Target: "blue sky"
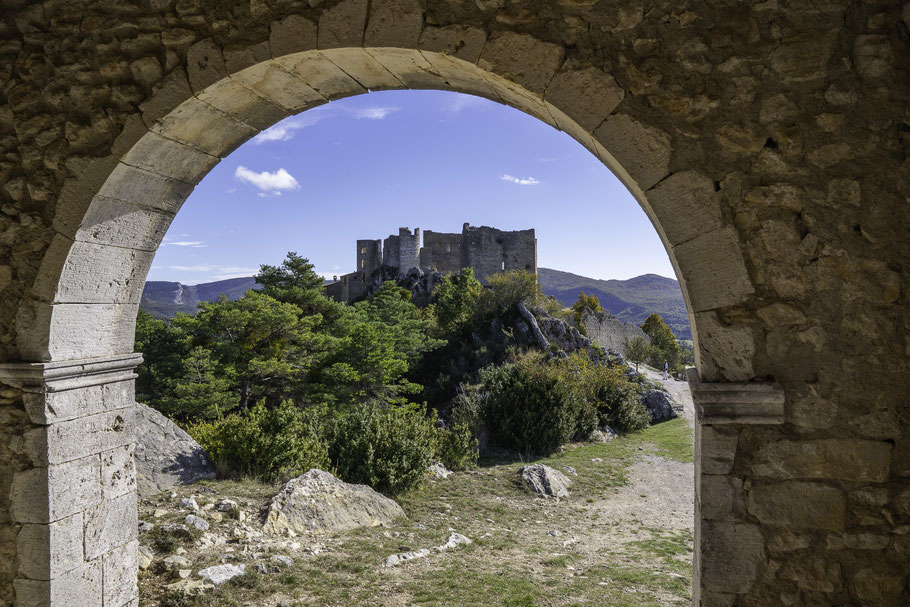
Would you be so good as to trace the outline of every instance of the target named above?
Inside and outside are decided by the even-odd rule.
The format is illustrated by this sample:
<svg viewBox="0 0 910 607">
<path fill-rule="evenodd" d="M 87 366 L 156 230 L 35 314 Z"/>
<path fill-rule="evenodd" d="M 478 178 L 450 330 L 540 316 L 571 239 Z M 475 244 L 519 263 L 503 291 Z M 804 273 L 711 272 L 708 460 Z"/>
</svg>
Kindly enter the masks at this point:
<svg viewBox="0 0 910 607">
<path fill-rule="evenodd" d="M 190 196 L 174 220 L 156 256 L 148 280 L 175 280 L 188 285 L 256 273 L 260 264 L 279 264 L 290 250 L 310 259 L 320 273 L 329 276 L 355 270 L 355 240 L 384 238 L 402 226 L 442 232 L 460 232 L 463 222 L 509 230 L 534 228 L 538 239 L 538 265 L 597 278 L 631 278 L 648 272 L 676 278 L 658 236 L 636 201 L 606 167 L 571 137 L 520 111 L 476 97 L 439 91 L 383 91 L 339 100 L 284 120 L 240 147 L 211 171 Z"/>
</svg>

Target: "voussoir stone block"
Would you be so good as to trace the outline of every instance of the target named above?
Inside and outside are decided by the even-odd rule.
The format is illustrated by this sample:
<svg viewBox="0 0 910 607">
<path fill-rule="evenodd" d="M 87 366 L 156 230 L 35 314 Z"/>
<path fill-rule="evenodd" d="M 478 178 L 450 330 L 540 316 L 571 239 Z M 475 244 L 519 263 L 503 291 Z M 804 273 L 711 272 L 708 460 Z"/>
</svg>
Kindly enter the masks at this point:
<svg viewBox="0 0 910 607">
<path fill-rule="evenodd" d="M 174 216 L 173 212 L 156 209 L 101 196 L 95 196 L 73 240 L 101 245 L 110 245 L 141 250 L 155 251 L 163 238 Z"/>
<path fill-rule="evenodd" d="M 95 559 L 116 548 L 121 547 L 135 539 L 138 533 L 137 524 L 137 498 L 134 492 L 113 499 L 107 500 L 85 511 L 84 516 L 85 559 L 90 560 Z"/>
<path fill-rule="evenodd" d="M 43 291 L 38 291 L 40 283 L 36 283 L 36 292 L 56 303 L 126 303 L 139 304 L 144 281 L 155 255 L 155 251 L 150 251 L 108 246 L 85 242 L 73 242 L 60 236 L 62 246 L 69 246 L 68 254 L 61 272 L 62 276 L 56 285 L 42 283 Z"/>
<path fill-rule="evenodd" d="M 204 175 L 221 160 L 217 157 L 200 151 L 192 147 L 173 140 L 167 139 L 156 133 L 150 131 L 136 143 L 130 149 L 122 158 L 122 163 L 178 180 L 193 184 L 198 183 Z"/>
<path fill-rule="evenodd" d="M 836 488 L 816 483 L 797 481 L 782 481 L 784 482 L 754 484 L 748 492 L 747 503 L 747 510 L 764 524 L 792 529 L 823 529 L 833 531 L 843 531 L 846 514 L 846 506 L 844 494 Z"/>
<path fill-rule="evenodd" d="M 741 303 L 754 291 L 743 256 L 738 234 L 734 228 L 727 227 L 705 233 L 673 248 L 690 300 L 690 314 Z"/>
<path fill-rule="evenodd" d="M 238 121 L 257 129 L 265 129 L 291 114 L 289 110 L 260 95 L 231 78 L 225 78 L 211 85 L 196 94 L 197 98 Z"/>
<path fill-rule="evenodd" d="M 581 69 L 566 69 L 557 73 L 546 89 L 545 99 L 576 122 L 585 130 L 591 133 L 602 124 L 623 100 L 625 92 L 616 82 L 612 76 L 594 67 Z"/>
<path fill-rule="evenodd" d="M 119 163 L 114 169 L 99 191 L 97 195 L 107 198 L 154 208 L 171 213 L 175 213 L 195 187 L 191 184 L 122 163 Z"/>
<path fill-rule="evenodd" d="M 722 379 L 729 381 L 747 381 L 754 378 L 753 359 L 756 353 L 755 338 L 752 328 L 742 325 L 726 325 L 720 322 L 714 311 L 695 313 L 695 323 L 698 328 L 698 344 L 701 366 L 701 372 L 704 378 L 713 381 Z"/>
<path fill-rule="evenodd" d="M 447 82 L 438 74 L 430 63 L 421 53 L 406 49 L 372 48 L 365 50 L 371 55 L 401 82 L 409 89 L 448 89 Z"/>
<path fill-rule="evenodd" d="M 501 102 L 502 100 L 487 81 L 482 70 L 474 64 L 460 58 L 439 52 L 423 51 L 423 56 L 432 66 L 435 72 L 439 74 L 446 82 L 450 88 L 469 94 L 474 95 Z"/>
<path fill-rule="evenodd" d="M 24 359 L 45 361 L 77 359 L 131 353 L 133 348 L 136 316 L 138 312 L 138 304 L 57 304 L 38 303 L 20 310 L 16 325 L 47 327 L 46 331 L 34 332 L 20 331 L 18 345 Z M 54 340 L 50 342 L 48 335 L 54 335 Z"/>
<path fill-rule="evenodd" d="M 328 59 L 337 66 L 352 77 L 366 89 L 373 91 L 405 88 L 403 84 L 377 60 L 362 48 L 339 48 L 320 51 L 321 55 Z"/>
<path fill-rule="evenodd" d="M 157 122 L 149 127 L 151 131 L 169 139 L 176 140 L 213 156 L 224 157 L 249 138 L 257 134 L 258 130 L 237 120 L 193 96 L 175 108 Z M 101 194 L 119 198 L 101 190 Z"/>
<path fill-rule="evenodd" d="M 316 50 L 311 52 L 295 54 L 275 60 L 283 68 L 297 76 L 310 87 L 326 99 L 331 100 L 358 94 L 366 93 L 367 91 L 359 82 Z"/>
<path fill-rule="evenodd" d="M 644 192 L 670 174 L 669 165 L 672 148 L 669 135 L 653 127 L 644 124 L 625 114 L 613 114 L 593 132 L 596 138 L 638 185 Z"/>
<path fill-rule="evenodd" d="M 296 113 L 316 106 L 325 102 L 326 98 L 305 83 L 299 75 L 290 72 L 283 65 L 291 60 L 284 58 L 271 60 L 252 66 L 232 75 L 232 80 L 250 89 L 259 95 L 284 108 L 290 113 Z"/>
<path fill-rule="evenodd" d="M 669 243 L 673 246 L 686 242 L 705 232 L 722 228 L 719 194 L 715 190 L 713 180 L 694 171 L 682 171 L 671 175 L 645 193 L 648 202 L 659 221 L 661 227 Z"/>
<path fill-rule="evenodd" d="M 760 447 L 754 457 L 752 470 L 755 475 L 773 478 L 792 479 L 803 478 L 882 482 L 889 480 L 892 445 L 882 441 L 846 439 L 820 439 L 803 441 L 785 440 L 766 443 Z"/>
</svg>

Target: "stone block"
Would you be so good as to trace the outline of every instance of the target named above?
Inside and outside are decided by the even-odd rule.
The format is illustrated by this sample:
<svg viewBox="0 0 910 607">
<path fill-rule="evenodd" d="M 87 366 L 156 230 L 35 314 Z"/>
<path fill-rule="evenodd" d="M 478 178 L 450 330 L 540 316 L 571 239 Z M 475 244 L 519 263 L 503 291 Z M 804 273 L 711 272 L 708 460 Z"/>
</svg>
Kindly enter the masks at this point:
<svg viewBox="0 0 910 607">
<path fill-rule="evenodd" d="M 697 493 L 702 519 L 731 521 L 736 519 L 736 512 L 743 512 L 743 483 L 739 478 L 731 476 L 719 476 L 703 474 L 696 480 Z"/>
<path fill-rule="evenodd" d="M 317 27 L 316 23 L 300 15 L 291 15 L 283 20 L 272 22 L 270 29 L 270 35 L 269 44 L 272 57 L 275 58 L 294 53 L 312 50 L 317 47 Z"/>
<path fill-rule="evenodd" d="M 752 362 L 756 352 L 754 333 L 750 326 L 738 325 L 725 325 L 720 322 L 715 312 L 707 311 L 694 314 L 698 335 L 698 346 L 701 364 L 700 372 L 705 379 L 711 381 L 719 381 L 724 380 L 732 382 L 752 380 L 755 376 Z"/>
<path fill-rule="evenodd" d="M 531 35 L 511 32 L 501 32 L 488 40 L 482 51 L 479 61 L 479 66 L 541 97 L 563 63 L 564 51 L 561 46 L 541 41 Z"/>
<path fill-rule="evenodd" d="M 104 605 L 123 606 L 138 598 L 137 576 L 138 572 L 138 540 L 133 540 L 104 554 L 101 559 L 103 570 L 103 597 Z"/>
<path fill-rule="evenodd" d="M 494 73 L 484 71 L 483 76 L 491 88 L 504 104 L 524 112 L 558 129 L 560 128 L 556 121 L 550 114 L 545 103 L 540 96 L 509 80 Z"/>
<path fill-rule="evenodd" d="M 138 304 L 58 304 L 36 303 L 30 306 L 22 306 L 17 317 L 17 326 L 27 328 L 19 331 L 18 347 L 23 359 L 48 361 L 77 359 L 131 353 L 133 348 L 136 316 L 138 312 Z M 48 335 L 55 335 L 52 344 Z"/>
<path fill-rule="evenodd" d="M 413 48 L 417 45 L 423 26 L 423 11 L 420 0 L 372 0 L 369 4 L 369 13 L 363 40 L 363 47 L 386 47 Z"/>
<path fill-rule="evenodd" d="M 151 208 L 100 196 L 95 196 L 73 240 L 101 245 L 110 245 L 141 250 L 155 251 L 163 238 L 174 216 L 174 213 Z"/>
<path fill-rule="evenodd" d="M 639 122 L 625 114 L 614 114 L 595 130 L 595 137 L 633 180 L 642 191 L 646 191 L 670 174 L 669 165 L 672 148 L 669 135 L 662 131 Z"/>
<path fill-rule="evenodd" d="M 754 457 L 752 471 L 757 476 L 785 479 L 805 478 L 810 479 L 834 479 L 850 481 L 886 482 L 889 478 L 892 445 L 886 442 L 848 439 L 821 439 L 800 441 L 784 440 L 766 443 L 759 448 Z"/>
<path fill-rule="evenodd" d="M 75 242 L 58 235 L 51 247 L 68 247 L 68 252 L 60 274 L 40 274 L 34 285 L 34 294 L 57 303 L 139 303 L 145 279 L 156 252 L 103 245 L 79 241 Z"/>
<path fill-rule="evenodd" d="M 671 175 L 646 192 L 647 201 L 659 222 L 668 242 L 673 246 L 689 241 L 701 234 L 721 228 L 722 224 L 719 195 L 715 190 L 713 180 L 694 171 L 682 171 Z"/>
<path fill-rule="evenodd" d="M 475 95 L 501 103 L 501 99 L 484 77 L 483 71 L 474 64 L 458 58 L 444 54 L 427 51 L 423 51 L 422 55 L 432 66 L 435 72 L 439 74 L 448 84 L 447 89 L 455 90 L 467 94 Z"/>
<path fill-rule="evenodd" d="M 142 112 L 143 122 L 148 126 L 165 116 L 176 107 L 192 97 L 192 92 L 185 72 L 182 67 L 177 67 L 164 77 L 155 87 L 153 94 L 141 103 L 139 107 Z"/>
<path fill-rule="evenodd" d="M 853 594 L 862 601 L 862 605 L 879 606 L 898 605 L 904 588 L 905 577 L 894 571 L 882 568 L 863 568 L 854 575 L 852 581 Z"/>
<path fill-rule="evenodd" d="M 418 46 L 421 50 L 443 55 L 458 59 L 475 64 L 478 62 L 488 35 L 485 31 L 479 28 L 461 25 L 449 25 L 444 27 L 426 26 L 421 33 Z"/>
<path fill-rule="evenodd" d="M 325 49 L 345 47 L 358 47 L 362 45 L 367 16 L 368 0 L 343 0 L 321 13 L 318 23 L 318 49 Z"/>
<path fill-rule="evenodd" d="M 110 199 L 133 203 L 171 213 L 175 213 L 195 187 L 191 184 L 170 178 L 121 163 L 112 171 L 97 195 Z"/>
<path fill-rule="evenodd" d="M 21 579 L 15 580 L 16 602 L 16 607 L 45 607 L 58 605 L 68 607 L 97 607 L 102 604 L 102 573 L 100 560 L 85 563 L 79 567 L 50 581 Z"/>
<path fill-rule="evenodd" d="M 193 91 L 199 91 L 228 76 L 221 49 L 209 37 L 192 45 L 187 52 L 188 77 L 190 85 Z"/>
<path fill-rule="evenodd" d="M 747 299 L 754 291 L 745 263 L 736 230 L 730 226 L 705 233 L 673 248 L 673 253 L 682 272 L 682 280 L 688 293 L 691 306 L 690 312 L 695 313 L 741 303 Z"/>
<path fill-rule="evenodd" d="M 346 73 L 350 75 L 366 89 L 374 91 L 406 88 L 403 84 L 380 63 L 362 48 L 340 48 L 322 51 L 322 55 L 331 61 Z"/>
<path fill-rule="evenodd" d="M 697 457 L 702 474 L 721 475 L 728 474 L 732 471 L 738 442 L 738 432 L 734 430 L 723 430 L 709 426 L 699 425 L 697 429 L 697 445 L 698 453 Z"/>
<path fill-rule="evenodd" d="M 134 381 L 113 381 L 112 383 L 91 385 L 58 391 L 46 392 L 24 392 L 23 396 L 24 404 L 31 420 L 37 424 L 47 425 L 104 412 L 131 407 L 135 401 Z"/>
<path fill-rule="evenodd" d="M 324 103 L 327 99 L 310 87 L 297 75 L 286 70 L 281 63 L 289 61 L 288 57 L 280 60 L 272 60 L 252 66 L 231 76 L 232 80 L 248 88 L 264 98 L 292 113 L 297 113 Z"/>
<path fill-rule="evenodd" d="M 754 585 L 765 564 L 764 540 L 758 526 L 731 522 L 712 522 L 704 521 L 700 527 L 701 547 L 701 577 L 702 591 L 739 594 L 747 593 Z"/>
<path fill-rule="evenodd" d="M 196 94 L 197 98 L 239 121 L 256 129 L 266 129 L 292 113 L 288 110 L 250 90 L 232 78 L 228 78 L 219 81 Z"/>
<path fill-rule="evenodd" d="M 113 499 L 107 500 L 85 511 L 84 532 L 85 558 L 89 560 L 96 559 L 101 556 L 136 539 L 138 533 L 137 526 L 137 497 L 135 493 L 130 493 Z"/>
<path fill-rule="evenodd" d="M 80 512 L 48 524 L 24 524 L 17 535 L 17 556 L 19 563 L 19 576 L 35 580 L 51 580 L 83 565 L 83 516 Z"/>
<path fill-rule="evenodd" d="M 24 435 L 26 450 L 36 465 L 60 464 L 133 443 L 133 426 L 134 408 L 125 408 L 70 420 L 31 430 Z"/>
<path fill-rule="evenodd" d="M 593 133 L 610 115 L 623 100 L 625 92 L 616 82 L 611 75 L 593 67 L 581 69 L 566 69 L 557 73 L 546 89 L 545 100 L 559 109 L 589 133 Z"/>
<path fill-rule="evenodd" d="M 101 473 L 102 495 L 105 500 L 112 499 L 130 493 L 136 492 L 137 488 L 136 470 L 134 460 L 134 445 L 125 445 L 108 451 L 102 452 L 100 456 L 101 462 Z"/>
<path fill-rule="evenodd" d="M 283 68 L 297 76 L 310 87 L 326 99 L 331 100 L 368 92 L 365 88 L 351 76 L 318 52 L 313 52 L 297 54 L 276 60 Z"/>
<path fill-rule="evenodd" d="M 764 524 L 792 529 L 822 529 L 834 531 L 843 531 L 846 514 L 846 505 L 843 493 L 836 488 L 814 483 L 795 481 L 785 481 L 778 483 L 768 483 L 756 484 L 748 491 L 747 504 L 748 511 Z"/>
<path fill-rule="evenodd" d="M 444 78 L 441 77 L 419 51 L 404 49 L 375 48 L 366 50 L 374 59 L 380 63 L 403 84 L 410 89 L 438 89 L 445 90 L 449 88 Z"/>
<path fill-rule="evenodd" d="M 96 505 L 102 501 L 100 474 L 100 461 L 97 454 L 61 464 L 35 468 L 16 473 L 13 478 L 10 493 L 13 519 L 22 523 L 46 523 L 59 520 Z"/>
<path fill-rule="evenodd" d="M 239 121 L 194 97 L 184 102 L 154 124 L 149 127 L 151 131 L 164 137 L 178 141 L 211 155 L 221 157 L 226 156 L 244 142 L 258 132 L 255 128 Z M 116 198 L 120 198 L 103 191 L 99 193 Z M 254 67 L 247 70 L 258 69 Z"/>
<path fill-rule="evenodd" d="M 192 184 L 198 183 L 220 160 L 217 156 L 209 155 L 194 148 L 175 141 L 163 138 L 159 134 L 151 132 L 141 138 L 121 159 L 123 163 L 174 179 Z"/>
<path fill-rule="evenodd" d="M 839 591 L 843 585 L 841 567 L 839 563 L 818 557 L 805 557 L 801 555 L 795 555 L 790 557 L 780 570 L 778 574 L 781 579 L 795 582 L 800 589 L 816 592 L 831 593 Z"/>
</svg>

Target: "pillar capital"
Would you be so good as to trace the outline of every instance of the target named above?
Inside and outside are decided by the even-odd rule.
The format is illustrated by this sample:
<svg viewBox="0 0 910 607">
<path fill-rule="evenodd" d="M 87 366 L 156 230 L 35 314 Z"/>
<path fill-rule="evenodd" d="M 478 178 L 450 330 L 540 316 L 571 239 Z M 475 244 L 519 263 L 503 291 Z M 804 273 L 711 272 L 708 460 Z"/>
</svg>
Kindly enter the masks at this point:
<svg viewBox="0 0 910 607">
<path fill-rule="evenodd" d="M 57 392 L 129 380 L 137 378 L 134 369 L 144 360 L 140 352 L 120 355 L 48 362 L 16 362 L 0 364 L 0 382 L 22 389 L 27 392 Z"/>
<path fill-rule="evenodd" d="M 742 425 L 775 425 L 784 423 L 784 408 L 785 398 L 783 389 L 777 382 L 701 382 L 696 368 L 691 367 L 687 369 L 687 375 L 699 425 L 735 424 Z"/>
</svg>

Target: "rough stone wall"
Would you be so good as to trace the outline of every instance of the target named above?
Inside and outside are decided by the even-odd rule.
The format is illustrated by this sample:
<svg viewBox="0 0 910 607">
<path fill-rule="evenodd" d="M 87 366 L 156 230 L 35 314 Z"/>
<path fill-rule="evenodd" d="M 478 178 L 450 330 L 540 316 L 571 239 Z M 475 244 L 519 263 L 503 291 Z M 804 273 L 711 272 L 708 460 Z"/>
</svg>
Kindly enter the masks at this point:
<svg viewBox="0 0 910 607">
<path fill-rule="evenodd" d="M 415 228 L 413 233 L 407 228 L 399 228 L 398 243 L 399 248 L 398 253 L 398 266 L 401 272 L 405 272 L 414 267 L 420 267 L 420 253 L 421 247 L 420 228 Z"/>
<path fill-rule="evenodd" d="M 371 275 L 382 266 L 382 244 L 380 240 L 357 240 L 357 248 L 356 271 L 364 273 L 367 277 Z"/>
<path fill-rule="evenodd" d="M 340 302 L 351 302 L 363 298 L 368 292 L 368 274 L 359 271 L 350 273 L 340 276 L 338 281 L 325 285 L 325 292 L 326 296 Z"/>
<path fill-rule="evenodd" d="M 342 0 L 229 3 L 210 0 L 136 3 L 73 2 L 8 4 L 0 19 L 0 360 L 68 360 L 128 352 L 144 276 L 171 218 L 202 175 L 242 142 L 281 118 L 340 96 L 387 88 L 443 88 L 478 94 L 513 105 L 574 136 L 618 175 L 650 215 L 676 267 L 689 307 L 703 388 L 698 394 L 696 600 L 708 605 L 908 605 L 910 498 L 910 286 L 910 220 L 909 9 L 894 0 L 745 3 L 685 0 L 565 1 Z M 96 605 L 94 584 L 82 596 L 57 596 L 53 605 Z M 69 438 L 73 446 L 89 440 L 82 432 Z M 54 477 L 35 486 L 60 486 Z"/>
<path fill-rule="evenodd" d="M 395 268 L 400 267 L 401 263 L 400 254 L 401 249 L 400 236 L 396 235 L 389 235 L 383 242 L 383 265 Z"/>
<path fill-rule="evenodd" d="M 461 267 L 473 267 L 477 280 L 484 282 L 489 275 L 511 270 L 525 270 L 537 274 L 537 245 L 534 230 L 504 231 L 486 226 L 475 227 L 465 224 L 462 235 L 461 260 Z"/>
<path fill-rule="evenodd" d="M 423 236 L 423 243 L 420 253 L 420 265 L 422 269 L 429 268 L 447 274 L 454 274 L 459 272 L 461 268 L 461 234 L 433 232 L 425 229 Z"/>
<path fill-rule="evenodd" d="M 619 353 L 625 356 L 624 341 L 640 338 L 649 343 L 650 339 L 641 328 L 633 323 L 625 323 L 620 321 L 615 317 L 603 311 L 599 312 L 593 312 L 587 310 L 580 316 L 585 328 L 586 335 L 600 346 Z"/>
</svg>

